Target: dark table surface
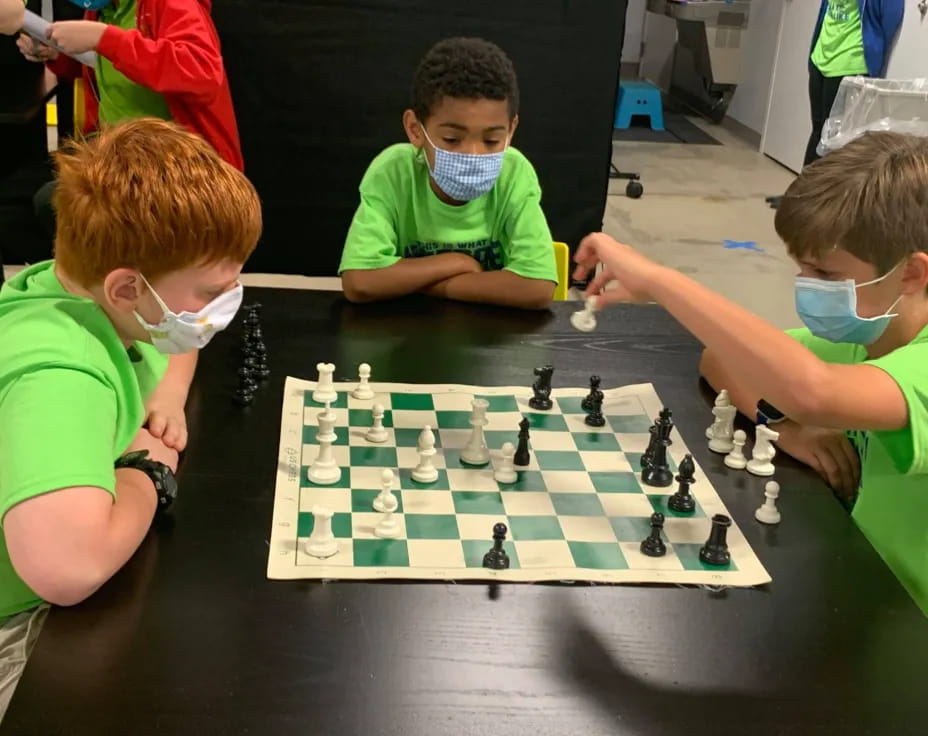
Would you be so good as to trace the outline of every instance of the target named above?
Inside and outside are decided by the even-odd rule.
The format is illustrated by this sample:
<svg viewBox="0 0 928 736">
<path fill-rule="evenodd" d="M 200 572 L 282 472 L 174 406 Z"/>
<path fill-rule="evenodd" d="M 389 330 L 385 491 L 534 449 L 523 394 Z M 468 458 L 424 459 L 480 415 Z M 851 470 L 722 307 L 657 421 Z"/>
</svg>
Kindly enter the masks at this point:
<svg viewBox="0 0 928 736">
<path fill-rule="evenodd" d="M 600 315 L 600 329 L 589 335 L 572 331 L 567 318 L 576 305 L 560 304 L 549 314 L 529 314 L 414 299 L 390 305 L 350 306 L 336 294 L 253 289 L 247 299 L 263 302 L 263 324 L 273 376 L 252 407 L 242 410 L 230 401 L 239 362 L 237 324 L 204 351 L 189 403 L 190 446 L 181 471 L 181 495 L 171 518 L 158 524 L 130 563 L 93 598 L 76 608 L 52 610 L 1 729 L 0 734 L 404 734 L 408 736 L 512 734 L 555 735 L 642 734 L 925 734 L 928 727 L 921 677 L 928 652 L 927 622 L 831 494 L 813 475 L 786 459 L 778 459 L 783 523 L 765 528 L 753 521 L 764 481 L 728 469 L 707 449 L 703 431 L 710 421 L 709 397 L 696 380 L 699 345 L 657 307 L 625 307 Z M 603 376 L 605 387 L 650 381 L 674 412 L 680 430 L 774 580 L 760 589 L 705 590 L 692 587 L 529 585 L 273 582 L 265 578 L 284 377 L 315 378 L 314 365 L 322 360 L 336 362 L 338 378 L 353 379 L 358 362 L 372 363 L 375 381 L 528 385 L 535 364 L 555 364 L 555 386 L 584 386 L 592 372 Z"/>
</svg>

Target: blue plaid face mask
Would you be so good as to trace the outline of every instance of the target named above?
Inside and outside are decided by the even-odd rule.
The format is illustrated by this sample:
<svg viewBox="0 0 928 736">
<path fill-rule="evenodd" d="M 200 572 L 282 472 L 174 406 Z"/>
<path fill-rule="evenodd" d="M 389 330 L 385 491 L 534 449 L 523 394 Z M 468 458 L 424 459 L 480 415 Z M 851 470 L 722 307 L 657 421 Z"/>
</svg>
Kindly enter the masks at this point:
<svg viewBox="0 0 928 736">
<path fill-rule="evenodd" d="M 431 144 L 434 150 L 434 167 L 430 167 L 430 173 L 440 189 L 450 197 L 458 201 L 471 201 L 489 192 L 497 181 L 501 171 L 505 149 L 497 153 L 483 154 L 467 154 L 443 150 L 433 143 L 424 127 L 420 125 L 427 141 Z"/>
</svg>

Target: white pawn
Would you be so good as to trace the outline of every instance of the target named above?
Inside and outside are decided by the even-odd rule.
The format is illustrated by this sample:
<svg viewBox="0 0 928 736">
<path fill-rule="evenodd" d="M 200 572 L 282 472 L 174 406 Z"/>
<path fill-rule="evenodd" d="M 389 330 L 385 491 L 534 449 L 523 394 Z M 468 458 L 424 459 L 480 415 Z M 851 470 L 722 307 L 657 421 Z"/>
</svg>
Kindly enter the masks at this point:
<svg viewBox="0 0 928 736">
<path fill-rule="evenodd" d="M 585 307 L 583 310 L 574 312 L 570 318 L 572 326 L 579 331 L 588 332 L 595 330 L 597 323 L 594 312 L 596 311 L 597 299 L 594 295 L 585 299 Z"/>
<path fill-rule="evenodd" d="M 373 424 L 366 434 L 366 438 L 369 442 L 376 443 L 382 443 L 388 441 L 389 434 L 383 425 L 383 420 L 385 412 L 384 407 L 380 404 L 374 404 L 372 408 Z"/>
<path fill-rule="evenodd" d="M 335 389 L 333 380 L 335 365 L 330 363 L 318 363 L 316 367 L 319 375 L 318 376 L 317 386 L 312 395 L 313 401 L 320 403 L 333 402 L 337 400 L 337 393 Z"/>
<path fill-rule="evenodd" d="M 755 511 L 755 517 L 758 521 L 767 524 L 778 524 L 781 520 L 781 515 L 777 508 L 776 503 L 779 494 L 780 488 L 779 484 L 775 481 L 768 481 L 765 486 L 765 503 Z"/>
<path fill-rule="evenodd" d="M 393 511 L 386 511 L 374 528 L 374 533 L 376 537 L 389 539 L 398 537 L 400 534 L 400 527 L 399 523 L 395 517 Z"/>
<path fill-rule="evenodd" d="M 755 444 L 751 460 L 747 462 L 746 469 L 752 474 L 763 477 L 773 476 L 775 472 L 775 467 L 772 462 L 777 450 L 772 443 L 779 438 L 779 434 L 765 425 L 757 425 L 756 429 Z"/>
<path fill-rule="evenodd" d="M 388 469 L 384 469 L 382 473 L 382 489 L 380 494 L 374 498 L 373 505 L 374 510 L 383 513 L 393 513 L 398 507 L 398 501 L 396 497 L 392 492 L 392 487 L 394 483 L 395 479 L 393 472 Z"/>
<path fill-rule="evenodd" d="M 426 426 L 420 433 L 418 441 L 418 445 L 419 463 L 412 472 L 412 478 L 416 481 L 422 483 L 431 483 L 436 481 L 439 476 L 437 469 L 433 466 L 432 457 L 436 454 L 435 445 L 435 437 L 430 426 Z"/>
<path fill-rule="evenodd" d="M 719 453 L 727 453 L 733 450 L 733 435 L 735 418 L 738 408 L 732 405 L 727 390 L 723 389 L 717 396 L 712 412 L 715 418 L 712 426 L 705 431 L 709 439 L 708 447 L 711 451 Z"/>
<path fill-rule="evenodd" d="M 314 519 L 313 531 L 306 543 L 306 553 L 318 558 L 329 558 L 338 552 L 337 541 L 332 531 L 332 520 L 333 512 L 329 509 L 317 505 L 312 508 L 312 512 Z"/>
<path fill-rule="evenodd" d="M 501 447 L 502 460 L 499 466 L 494 473 L 494 478 L 497 482 L 505 484 L 515 483 L 518 479 L 518 475 L 514 468 L 514 463 L 515 447 L 512 443 L 508 442 Z"/>
<path fill-rule="evenodd" d="M 746 433 L 742 430 L 735 430 L 733 437 L 733 448 L 724 459 L 724 463 L 727 467 L 739 470 L 745 469 L 747 462 L 743 449 L 746 443 Z"/>
<path fill-rule="evenodd" d="M 374 398 L 374 392 L 369 383 L 371 372 L 371 366 L 366 363 L 359 364 L 359 383 L 352 393 L 353 397 L 359 400 L 369 400 Z"/>
</svg>

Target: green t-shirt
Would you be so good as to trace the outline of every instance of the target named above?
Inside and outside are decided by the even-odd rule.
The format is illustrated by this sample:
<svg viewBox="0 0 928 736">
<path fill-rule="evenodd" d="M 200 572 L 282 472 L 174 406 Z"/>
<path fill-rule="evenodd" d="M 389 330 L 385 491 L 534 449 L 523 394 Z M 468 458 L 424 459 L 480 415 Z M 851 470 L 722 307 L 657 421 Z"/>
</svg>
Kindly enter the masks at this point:
<svg viewBox="0 0 928 736">
<path fill-rule="evenodd" d="M 893 378 L 904 394 L 909 410 L 909 426 L 897 431 L 849 431 L 848 435 L 861 457 L 861 484 L 852 515 L 856 523 L 923 610 L 928 616 L 928 326 L 912 342 L 878 359 L 868 360 L 864 346 L 844 343 L 834 343 L 813 336 L 807 329 L 791 330 L 790 334 L 826 362 L 845 364 L 866 363 L 880 368 Z"/>
<path fill-rule="evenodd" d="M 353 219 L 345 244 L 339 271 L 379 269 L 392 265 L 402 258 L 425 256 L 450 251 L 464 251 L 473 257 L 487 270 L 507 269 L 523 277 L 557 281 L 552 238 L 540 205 L 541 190 L 533 167 L 523 154 L 511 147 L 506 151 L 500 176 L 489 193 L 457 207 L 441 201 L 430 187 L 430 174 L 423 154 L 410 144 L 398 144 L 388 148 L 376 157 L 369 167 L 360 185 L 361 202 Z"/>
<path fill-rule="evenodd" d="M 163 95 L 132 81 L 115 69 L 113 62 L 99 54 L 96 75 L 99 98 L 99 118 L 102 123 L 114 124 L 124 120 L 150 117 L 171 120 L 170 112 Z M 100 21 L 124 30 L 136 29 L 136 0 L 121 0 L 118 5 L 111 5 L 101 11 L 99 17 Z"/>
<path fill-rule="evenodd" d="M 822 75 L 829 78 L 867 74 L 868 70 L 865 57 L 862 24 L 859 8 L 859 0 L 829 0 L 821 30 L 812 54 L 811 59 Z"/>
<path fill-rule="evenodd" d="M 0 525 L 7 511 L 20 502 L 53 490 L 75 486 L 100 487 L 115 496 L 114 463 L 134 438 L 144 419 L 143 401 L 162 378 L 168 361 L 150 345 L 137 343 L 128 352 L 106 314 L 92 300 L 65 292 L 55 275 L 53 262 L 46 261 L 20 272 L 0 289 Z M 13 569 L 4 539 L 0 530 L 0 617 L 31 608 L 40 601 Z"/>
</svg>

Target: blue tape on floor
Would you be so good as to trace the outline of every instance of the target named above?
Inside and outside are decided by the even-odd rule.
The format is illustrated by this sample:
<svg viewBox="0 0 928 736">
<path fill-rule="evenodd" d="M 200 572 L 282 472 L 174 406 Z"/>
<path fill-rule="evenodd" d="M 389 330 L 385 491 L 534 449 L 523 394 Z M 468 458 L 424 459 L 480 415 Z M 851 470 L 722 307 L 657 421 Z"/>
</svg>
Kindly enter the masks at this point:
<svg viewBox="0 0 928 736">
<path fill-rule="evenodd" d="M 723 245 L 725 249 L 742 249 L 762 253 L 764 252 L 763 248 L 759 247 L 756 241 L 740 241 L 725 239 L 723 241 Z"/>
</svg>

